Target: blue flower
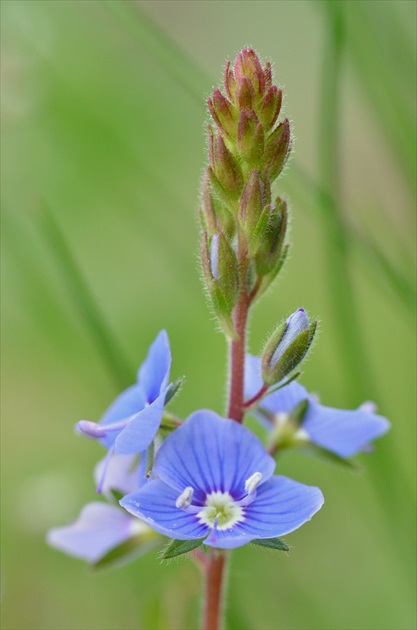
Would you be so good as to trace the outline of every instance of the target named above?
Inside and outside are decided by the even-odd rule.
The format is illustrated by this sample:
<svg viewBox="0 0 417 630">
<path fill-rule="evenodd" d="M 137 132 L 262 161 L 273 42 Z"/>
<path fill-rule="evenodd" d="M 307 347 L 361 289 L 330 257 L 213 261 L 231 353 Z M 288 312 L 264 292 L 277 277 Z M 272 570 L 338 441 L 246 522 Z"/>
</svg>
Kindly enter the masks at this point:
<svg viewBox="0 0 417 630">
<path fill-rule="evenodd" d="M 102 502 L 93 502 L 88 504 L 82 509 L 78 518 L 72 523 L 66 526 L 51 529 L 47 535 L 47 541 L 49 545 L 74 557 L 82 559 L 92 564 L 96 563 L 110 551 L 123 543 L 134 539 L 134 547 L 148 548 L 147 544 L 155 537 L 154 532 L 144 523 L 129 515 L 118 506 Z M 130 492 L 138 487 L 138 469 L 131 470 L 135 458 L 131 456 L 115 456 L 109 464 L 108 471 L 104 493 L 111 495 L 110 489 L 116 489 L 121 493 Z M 100 469 L 104 462 L 100 462 L 96 470 L 96 475 L 101 473 Z"/>
<path fill-rule="evenodd" d="M 319 404 L 299 382 L 294 382 L 262 398 L 252 413 L 269 428 L 275 432 L 276 444 L 295 445 L 310 443 L 325 449 L 343 458 L 351 457 L 359 452 L 369 450 L 370 442 L 387 432 L 390 426 L 387 419 L 374 413 L 375 407 L 369 402 L 354 410 L 339 410 Z M 263 386 L 261 375 L 260 360 L 256 357 L 247 354 L 245 366 L 245 394 L 247 399 L 251 399 Z M 295 408 L 304 400 L 309 404 L 300 426 L 291 415 Z"/>
<path fill-rule="evenodd" d="M 234 421 L 222 418 L 213 412 L 204 410 L 195 413 L 163 443 L 156 456 L 152 480 L 133 493 L 126 495 L 119 503 L 130 513 L 140 518 L 158 532 L 173 539 L 185 540 L 205 538 L 204 544 L 214 547 L 233 549 L 256 539 L 277 537 L 291 532 L 310 519 L 323 503 L 322 493 L 318 488 L 306 486 L 281 476 L 273 476 L 275 465 L 273 458 L 268 455 L 259 439 L 246 428 Z"/>
<path fill-rule="evenodd" d="M 76 427 L 78 431 L 90 437 L 97 438 L 109 450 L 107 464 L 113 453 L 120 454 L 134 454 L 144 452 L 154 439 L 160 425 L 164 409 L 166 395 L 169 387 L 168 383 L 171 360 L 171 355 L 168 337 L 166 331 L 161 331 L 151 346 L 144 362 L 138 372 L 137 383 L 128 388 L 118 396 L 102 417 L 99 423 L 82 420 L 77 423 Z M 106 467 L 104 467 L 102 480 L 99 484 L 99 492 L 106 473 Z"/>
</svg>

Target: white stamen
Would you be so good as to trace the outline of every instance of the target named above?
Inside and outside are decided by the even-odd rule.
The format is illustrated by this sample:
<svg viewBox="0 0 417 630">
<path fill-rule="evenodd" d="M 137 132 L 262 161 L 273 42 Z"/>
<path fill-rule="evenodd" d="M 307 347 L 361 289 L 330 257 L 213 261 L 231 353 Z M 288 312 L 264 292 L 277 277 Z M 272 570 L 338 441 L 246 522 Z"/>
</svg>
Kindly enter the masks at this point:
<svg viewBox="0 0 417 630">
<path fill-rule="evenodd" d="M 246 492 L 250 495 L 251 494 L 255 491 L 262 479 L 262 473 L 258 472 L 256 472 L 248 478 L 245 483 L 245 488 Z"/>
<path fill-rule="evenodd" d="M 176 501 L 176 507 L 181 509 L 185 509 L 189 507 L 192 501 L 194 490 L 192 487 L 186 487 L 182 493 L 179 496 Z"/>
</svg>

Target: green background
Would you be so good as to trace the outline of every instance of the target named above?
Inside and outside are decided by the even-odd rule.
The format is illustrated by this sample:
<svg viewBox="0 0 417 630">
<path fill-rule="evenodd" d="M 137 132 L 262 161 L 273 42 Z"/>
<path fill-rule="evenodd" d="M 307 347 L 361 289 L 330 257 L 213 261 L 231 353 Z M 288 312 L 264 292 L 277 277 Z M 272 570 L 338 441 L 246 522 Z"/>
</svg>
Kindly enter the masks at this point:
<svg viewBox="0 0 417 630">
<path fill-rule="evenodd" d="M 258 306 L 251 321 L 250 350 L 256 353 L 277 321 L 302 305 L 320 320 L 320 335 L 301 380 L 328 405 L 352 408 L 371 398 L 392 422 L 392 431 L 379 442 L 375 454 L 360 457 L 364 472 L 355 474 L 292 452 L 279 460 L 278 471 L 323 489 L 326 505 L 311 523 L 286 538 L 293 548 L 289 556 L 247 547 L 232 553 L 227 620 L 229 629 L 415 629 L 415 571 L 414 500 L 415 444 L 414 277 L 416 4 L 410 1 L 296 2 L 163 2 L 2 0 L 3 367 L 2 464 L 3 629 L 194 629 L 198 624 L 200 580 L 196 566 L 186 559 L 162 567 L 154 552 L 116 571 L 91 572 L 81 563 L 45 546 L 45 530 L 75 518 L 83 504 L 95 498 L 91 469 L 103 453 L 99 445 L 75 436 L 72 425 L 80 418 L 96 420 L 122 387 L 134 380 L 135 371 L 157 331 L 166 327 L 172 343 L 174 378 L 186 374 L 186 385 L 172 407 L 184 417 L 197 408 L 210 407 L 221 413 L 225 402 L 225 344 L 210 315 L 199 282 L 196 208 L 205 156 L 205 100 L 220 79 L 225 60 L 249 44 L 274 63 L 275 78 L 285 91 L 285 112 L 293 123 L 295 153 L 275 189 L 290 201 L 292 254 L 279 281 Z M 84 290 L 70 263 L 70 255 L 84 279 Z"/>
</svg>

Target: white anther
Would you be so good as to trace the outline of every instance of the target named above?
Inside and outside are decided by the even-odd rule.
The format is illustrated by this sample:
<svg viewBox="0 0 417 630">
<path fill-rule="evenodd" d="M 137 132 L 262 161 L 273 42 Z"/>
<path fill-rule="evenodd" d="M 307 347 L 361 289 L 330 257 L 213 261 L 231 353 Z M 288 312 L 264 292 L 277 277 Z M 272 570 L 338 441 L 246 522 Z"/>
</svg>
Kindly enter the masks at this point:
<svg viewBox="0 0 417 630">
<path fill-rule="evenodd" d="M 185 509 L 188 508 L 192 501 L 194 490 L 192 487 L 186 487 L 182 493 L 179 496 L 176 501 L 176 507 L 181 509 Z"/>
<path fill-rule="evenodd" d="M 253 493 L 256 489 L 261 481 L 262 477 L 262 473 L 258 472 L 256 472 L 248 478 L 245 483 L 245 489 L 246 491 L 249 495 Z"/>
</svg>

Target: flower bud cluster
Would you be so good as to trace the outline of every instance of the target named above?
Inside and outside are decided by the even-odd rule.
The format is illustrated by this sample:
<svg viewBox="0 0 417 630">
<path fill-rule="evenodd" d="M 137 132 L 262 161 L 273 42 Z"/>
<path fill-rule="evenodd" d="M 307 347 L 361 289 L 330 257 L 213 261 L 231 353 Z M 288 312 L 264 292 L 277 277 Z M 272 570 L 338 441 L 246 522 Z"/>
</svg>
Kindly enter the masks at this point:
<svg viewBox="0 0 417 630">
<path fill-rule="evenodd" d="M 273 199 L 271 195 L 271 185 L 281 172 L 290 153 L 291 143 L 290 125 L 288 119 L 278 122 L 282 101 L 282 90 L 272 83 L 271 66 L 268 62 L 263 66 L 253 49 L 244 49 L 237 55 L 233 68 L 229 61 L 225 67 L 224 90 L 216 89 L 208 100 L 208 107 L 212 121 L 208 126 L 209 162 L 203 181 L 201 217 L 204 235 L 202 256 L 206 285 L 219 320 L 229 318 L 234 298 L 241 291 L 249 295 L 255 286 L 257 295 L 263 292 L 275 277 L 282 265 L 286 252 L 285 238 L 288 220 L 287 203 L 280 197 Z M 212 260 L 210 249 L 212 242 L 223 242 L 222 251 L 228 251 L 228 265 L 221 279 L 215 277 L 208 261 Z M 243 267 L 247 273 L 236 282 L 236 271 L 242 268 L 242 253 L 246 263 Z M 238 251 L 238 268 L 224 242 L 228 242 L 231 249 Z M 220 306 L 218 291 L 224 296 L 224 306 Z"/>
</svg>

